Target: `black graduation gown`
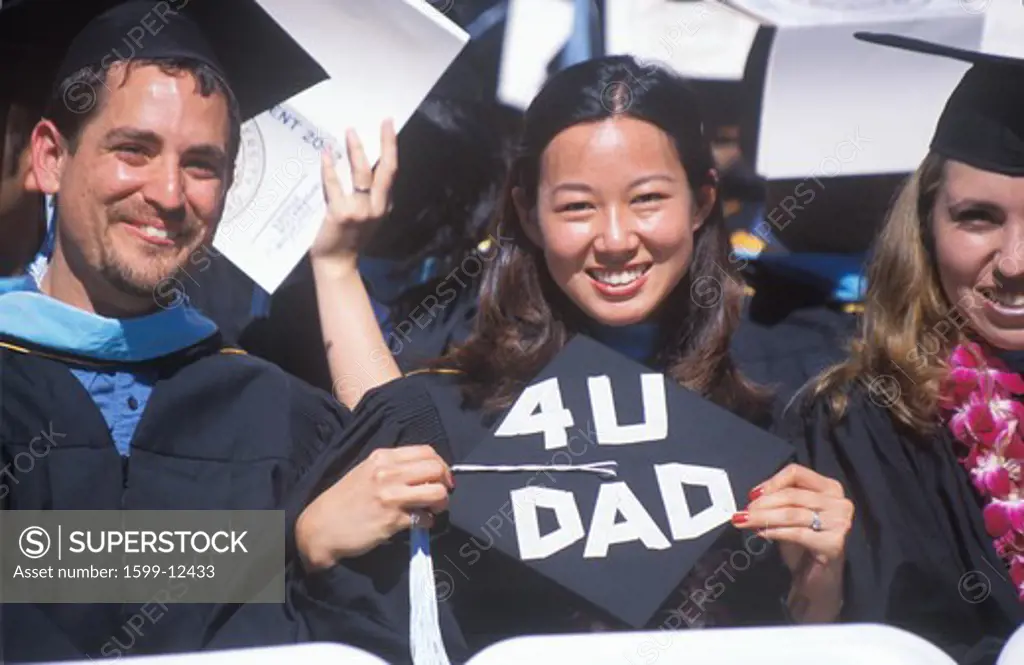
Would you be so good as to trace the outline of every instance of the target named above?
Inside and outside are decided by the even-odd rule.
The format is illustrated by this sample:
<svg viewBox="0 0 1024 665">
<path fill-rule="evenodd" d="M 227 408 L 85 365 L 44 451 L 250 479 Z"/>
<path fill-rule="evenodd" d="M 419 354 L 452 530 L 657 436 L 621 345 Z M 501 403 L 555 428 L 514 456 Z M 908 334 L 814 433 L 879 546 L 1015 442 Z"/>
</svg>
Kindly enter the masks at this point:
<svg viewBox="0 0 1024 665">
<path fill-rule="evenodd" d="M 292 374 L 326 391 L 332 391 L 332 382 L 324 346 L 312 270 L 308 261 L 303 261 L 289 280 L 273 296 L 268 317 L 251 321 L 241 334 L 240 343 L 248 352 L 271 361 Z M 415 308 L 403 320 L 393 322 L 385 340 L 401 371 L 407 372 L 419 369 L 426 362 L 442 356 L 453 344 L 463 341 L 468 334 L 476 311 L 478 285 L 463 281 L 465 288 L 454 280 L 418 287 L 418 292 L 422 293 L 423 305 Z"/>
<path fill-rule="evenodd" d="M 751 278 L 756 291 L 746 302 L 740 324 L 731 340 L 731 355 L 742 372 L 757 383 L 770 386 L 776 390 L 778 403 L 784 406 L 804 384 L 830 365 L 845 359 L 845 343 L 855 331 L 858 320 L 856 315 L 843 311 L 842 306 L 831 302 L 827 290 L 773 271 L 762 270 Z"/>
<path fill-rule="evenodd" d="M 628 628 L 595 607 L 498 550 L 484 529 L 474 536 L 453 528 L 442 514 L 432 533 L 432 553 L 441 611 L 453 613 L 471 654 L 499 640 L 525 635 Z M 729 569 L 728 556 L 745 548 L 740 531 L 731 528 L 647 625 L 649 629 L 723 625 L 733 626 L 782 624 L 788 621 L 783 600 L 790 585 L 790 576 L 773 546 L 760 540 L 754 556 Z M 364 410 L 378 414 L 398 429 L 401 443 L 431 443 L 450 464 L 464 459 L 478 442 L 483 441 L 495 423 L 462 406 L 461 392 L 452 374 L 418 373 L 376 388 L 365 396 L 355 412 L 358 417 Z M 392 582 L 408 572 L 408 548 L 388 545 L 364 561 L 366 574 Z M 703 611 L 688 598 L 698 586 L 711 600 L 703 604 Z M 628 580 L 623 580 L 623 593 L 628 593 Z M 731 572 L 714 574 L 724 566 Z M 452 643 L 445 641 L 453 658 Z"/>
<path fill-rule="evenodd" d="M 368 579 L 339 565 L 318 575 L 304 575 L 295 557 L 293 526 L 298 513 L 310 497 L 317 463 L 327 452 L 338 467 L 346 470 L 359 452 L 342 438 L 347 424 L 365 438 L 365 426 L 330 398 L 264 361 L 223 350 L 217 335 L 191 348 L 148 364 L 160 375 L 132 440 L 130 457 L 119 456 L 99 409 L 68 367 L 70 361 L 23 348 L 23 342 L 0 345 L 0 463 L 5 471 L 2 510 L 284 510 L 286 514 L 287 602 L 283 604 L 212 605 L 208 604 L 169 604 L 157 622 L 148 622 L 141 631 L 128 627 L 127 620 L 140 612 L 141 605 L 8 605 L 2 609 L 2 657 L 7 663 L 166 653 L 323 640 L 345 642 L 379 653 L 397 663 L 408 659 L 407 629 L 401 630 L 402 617 L 394 618 Z M 55 442 L 44 455 L 34 455 L 28 444 L 44 432 Z M 281 571 L 264 569 L 268 581 Z"/>
<path fill-rule="evenodd" d="M 464 342 L 472 330 L 478 309 L 480 279 L 467 281 L 467 275 L 461 275 L 459 279 L 443 277 L 411 289 L 401 297 L 404 301 L 418 303 L 406 314 L 394 314 L 390 323 L 389 345 L 396 361 L 403 372 L 419 370 L 429 362 L 444 355 L 454 346 Z"/>
<path fill-rule="evenodd" d="M 913 632 L 941 647 L 962 665 L 994 665 L 1004 642 L 1024 618 L 1006 567 L 997 556 L 982 519 L 981 504 L 965 470 L 959 465 L 951 437 L 942 433 L 926 440 L 899 432 L 885 409 L 872 403 L 865 389 L 853 390 L 848 414 L 836 427 L 831 426 L 824 404 L 803 405 L 791 412 L 779 431 L 796 443 L 805 464 L 842 482 L 857 511 L 847 543 L 847 574 L 843 615 L 846 621 L 886 623 Z"/>
<path fill-rule="evenodd" d="M 257 288 L 256 283 L 215 248 L 204 246 L 191 254 L 188 260 L 172 278 L 171 286 L 189 298 L 190 304 L 214 322 L 227 342 L 237 345 L 245 328 L 253 322 L 253 294 Z"/>
</svg>

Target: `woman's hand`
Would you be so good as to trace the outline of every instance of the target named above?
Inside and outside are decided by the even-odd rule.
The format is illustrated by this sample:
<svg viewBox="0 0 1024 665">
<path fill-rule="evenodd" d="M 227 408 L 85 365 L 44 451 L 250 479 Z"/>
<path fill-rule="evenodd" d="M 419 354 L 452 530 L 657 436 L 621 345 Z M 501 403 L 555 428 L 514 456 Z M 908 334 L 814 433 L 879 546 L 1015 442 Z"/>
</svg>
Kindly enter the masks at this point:
<svg viewBox="0 0 1024 665">
<path fill-rule="evenodd" d="M 801 465 L 791 464 L 750 493 L 751 502 L 745 511 L 734 514 L 733 523 L 739 528 L 757 530 L 759 535 L 770 540 L 779 541 L 781 556 L 794 575 L 789 599 L 789 607 L 793 618 L 802 623 L 832 622 L 838 618 L 842 605 L 846 539 L 852 525 L 854 507 L 838 481 L 821 475 Z"/>
<path fill-rule="evenodd" d="M 343 558 L 357 557 L 371 550 L 412 525 L 412 512 L 428 511 L 427 527 L 431 526 L 432 516 L 447 510 L 449 493 L 454 487 L 452 472 L 442 458 L 430 446 L 420 445 L 376 450 L 312 502 L 301 514 L 296 525 L 297 546 L 306 566 L 314 570 L 329 568 Z"/>
<path fill-rule="evenodd" d="M 350 129 L 345 136 L 351 171 L 353 190 L 350 194 L 344 191 L 337 175 L 333 158 L 326 149 L 322 155 L 322 174 L 327 210 L 323 224 L 310 250 L 310 256 L 314 264 L 329 264 L 334 268 L 354 269 L 360 252 L 370 238 L 378 222 L 389 213 L 391 191 L 398 165 L 396 132 L 392 121 L 383 122 L 381 133 L 381 157 L 375 169 L 371 167 L 358 136 Z"/>
</svg>

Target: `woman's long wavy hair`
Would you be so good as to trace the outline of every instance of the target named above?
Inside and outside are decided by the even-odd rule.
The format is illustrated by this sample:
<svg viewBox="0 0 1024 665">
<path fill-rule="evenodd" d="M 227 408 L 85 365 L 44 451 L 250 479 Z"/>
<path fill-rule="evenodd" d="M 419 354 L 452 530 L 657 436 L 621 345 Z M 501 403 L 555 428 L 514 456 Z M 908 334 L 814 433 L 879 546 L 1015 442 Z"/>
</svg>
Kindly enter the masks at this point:
<svg viewBox="0 0 1024 665">
<path fill-rule="evenodd" d="M 704 186 L 715 184 L 712 157 L 694 92 L 683 80 L 659 67 L 639 65 L 632 57 L 616 56 L 588 61 L 565 70 L 550 79 L 526 111 L 521 139 L 507 178 L 491 232 L 497 246 L 487 258 L 475 327 L 466 341 L 433 365 L 437 367 L 461 372 L 465 397 L 472 406 L 493 412 L 509 407 L 519 393 L 577 332 L 585 331 L 590 321 L 552 280 L 541 250 L 526 237 L 513 202 L 513 188 L 522 187 L 532 206 L 536 204 L 542 153 L 558 134 L 573 126 L 627 116 L 657 125 L 672 138 L 696 199 Z M 692 260 L 686 274 L 659 311 L 660 333 L 657 362 L 675 381 L 750 419 L 764 418 L 770 402 L 770 393 L 745 379 L 735 367 L 729 354 L 730 338 L 739 320 L 742 295 L 741 280 L 729 256 L 729 246 L 721 206 L 718 202 L 695 234 Z"/>
<path fill-rule="evenodd" d="M 934 153 L 928 155 L 917 170 L 906 182 L 891 209 L 875 245 L 866 276 L 868 285 L 859 334 L 851 342 L 848 360 L 826 370 L 811 384 L 810 401 L 825 400 L 835 422 L 842 418 L 848 407 L 850 391 L 861 382 L 875 403 L 886 405 L 896 423 L 920 434 L 926 434 L 936 428 L 940 385 L 948 372 L 948 359 L 953 349 L 963 338 L 963 315 L 948 299 L 941 286 L 934 250 L 933 213 L 937 196 L 943 182 L 945 159 Z"/>
</svg>

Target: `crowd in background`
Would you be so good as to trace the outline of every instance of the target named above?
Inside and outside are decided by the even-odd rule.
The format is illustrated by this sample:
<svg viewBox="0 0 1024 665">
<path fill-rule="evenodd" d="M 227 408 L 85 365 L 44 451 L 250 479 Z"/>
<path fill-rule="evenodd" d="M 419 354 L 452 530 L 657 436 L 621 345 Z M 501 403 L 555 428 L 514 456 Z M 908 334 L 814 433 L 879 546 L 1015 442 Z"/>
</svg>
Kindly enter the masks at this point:
<svg viewBox="0 0 1024 665">
<path fill-rule="evenodd" d="M 974 135 L 977 153 L 949 154 L 939 138 L 917 173 L 766 182 L 753 172 L 757 86 L 689 81 L 574 40 L 552 65 L 550 79 L 526 112 L 499 104 L 494 93 L 502 22 L 489 2 L 454 3 L 448 16 L 471 32 L 472 42 L 399 132 L 346 140 L 350 155 L 362 152 L 356 141 L 382 143 L 378 165 L 351 160 L 353 191 L 343 191 L 329 159 L 323 164 L 328 216 L 309 254 L 276 292 L 269 295 L 207 243 L 232 175 L 240 118 L 231 83 L 187 23 L 167 52 L 101 74 L 120 78 L 91 113 L 70 115 L 59 109 L 66 55 L 1 47 L 0 91 L 0 462 L 11 464 L 34 432 L 56 421 L 76 442 L 38 461 L 48 472 L 21 474 L 2 509 L 284 509 L 290 526 L 286 606 L 183 606 L 127 647 L 119 628 L 137 607 L 6 606 L 2 618 L 6 660 L 23 662 L 323 640 L 352 643 L 398 663 L 409 659 L 408 550 L 394 547 L 419 509 L 441 520 L 455 486 L 452 469 L 575 333 L 590 335 L 796 446 L 796 462 L 766 477 L 733 520 L 737 532 L 772 523 L 758 533 L 779 546 L 707 613 L 672 628 L 880 621 L 906 629 L 936 643 L 960 663 L 990 664 L 1024 615 L 1024 521 L 1018 508 L 1024 446 L 1015 425 L 1024 391 L 1019 354 L 1024 348 L 1015 243 L 1024 242 L 1024 166 L 1017 153 L 1020 124 L 996 114 L 1007 129 L 994 147 Z M 619 621 L 498 553 L 486 551 L 471 585 L 441 605 L 441 634 L 454 661 L 501 639 L 526 634 L 624 628 Z M 1024 110 L 1024 66 L 1004 62 L 978 71 L 949 113 L 967 114 L 972 102 Z M 964 598 L 962 575 L 977 569 L 1000 571 L 985 599 Z M 445 529 L 434 543 L 435 557 L 461 552 L 470 537 Z M 121 145 L 104 133 L 119 123 L 152 128 Z M 171 280 L 180 287 L 175 307 L 162 307 L 153 287 Z M 632 173 L 662 173 L 661 184 L 625 187 Z M 665 627 L 679 598 L 669 598 L 648 627 Z M 609 99 L 608 87 L 628 79 L 647 84 Z M 675 592 L 692 599 L 697 570 Z M 72 47 L 72 73 L 90 61 Z M 586 182 L 570 197 L 553 185 Z M 98 41 L 110 27 L 81 33 Z M 714 551 L 699 566 L 715 568 Z"/>
</svg>

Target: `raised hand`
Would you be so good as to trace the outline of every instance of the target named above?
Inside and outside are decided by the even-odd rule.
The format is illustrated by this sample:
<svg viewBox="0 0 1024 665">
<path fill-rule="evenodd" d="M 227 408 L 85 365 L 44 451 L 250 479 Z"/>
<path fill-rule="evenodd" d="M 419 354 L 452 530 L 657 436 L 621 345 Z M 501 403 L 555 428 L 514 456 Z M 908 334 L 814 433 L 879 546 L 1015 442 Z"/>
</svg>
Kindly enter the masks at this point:
<svg viewBox="0 0 1024 665">
<path fill-rule="evenodd" d="M 311 259 L 315 262 L 336 264 L 348 268 L 355 266 L 360 251 L 371 236 L 378 222 L 389 213 L 391 190 L 398 167 L 397 138 L 393 122 L 388 120 L 381 125 L 381 157 L 376 167 L 372 168 L 356 132 L 349 130 L 346 135 L 346 146 L 350 164 L 353 188 L 351 193 L 345 193 L 337 174 L 333 157 L 326 149 L 322 155 L 322 176 L 327 210 L 323 224 L 310 250 Z"/>
</svg>

